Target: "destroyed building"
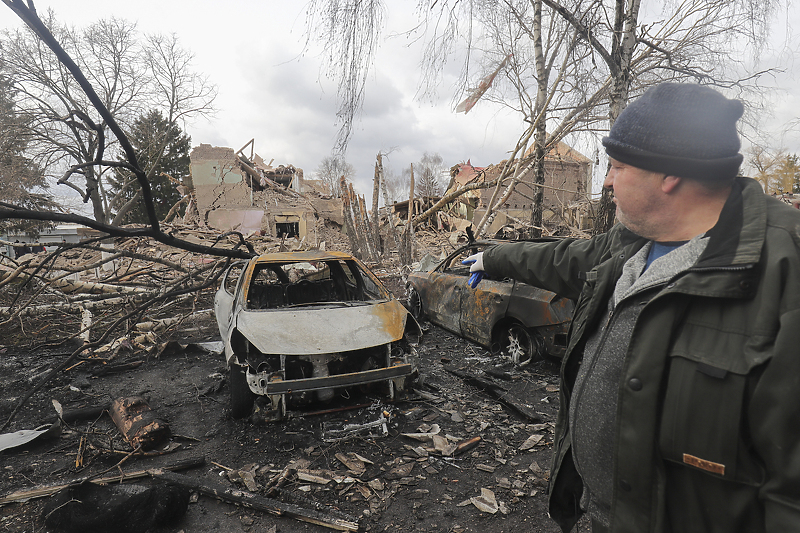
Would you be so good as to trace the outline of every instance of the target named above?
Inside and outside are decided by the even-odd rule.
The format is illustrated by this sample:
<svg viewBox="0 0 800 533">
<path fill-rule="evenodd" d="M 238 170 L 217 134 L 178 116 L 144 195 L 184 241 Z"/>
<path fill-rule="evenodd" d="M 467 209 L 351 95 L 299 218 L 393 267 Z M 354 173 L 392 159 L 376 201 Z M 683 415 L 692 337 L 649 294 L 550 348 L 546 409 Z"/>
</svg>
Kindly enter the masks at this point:
<svg viewBox="0 0 800 533">
<path fill-rule="evenodd" d="M 258 232 L 263 235 L 281 238 L 296 238 L 317 245 L 320 227 L 327 221 L 342 227 L 341 200 L 324 196 L 319 184 L 313 180 L 304 180 L 302 170 L 291 165 L 272 166 L 273 161 L 266 163 L 259 155 L 252 152 L 251 141 L 237 152 L 230 148 L 201 144 L 193 149 L 190 155 L 191 186 L 200 224 L 221 231 L 235 230 L 245 234 Z M 249 145 L 251 149 L 249 157 L 243 153 Z"/>
<path fill-rule="evenodd" d="M 587 208 L 590 195 L 593 161 L 571 148 L 565 142 L 560 142 L 545 156 L 545 181 L 543 191 L 543 221 L 555 224 L 562 224 L 584 229 L 592 223 Z M 532 166 L 527 164 L 532 160 L 532 151 L 528 150 L 523 160 L 521 177 L 512 194 L 498 211 L 497 216 L 487 233 L 493 235 L 508 225 L 513 226 L 528 222 L 536 190 L 535 177 Z M 484 215 L 494 192 L 494 187 L 466 192 L 450 210 L 477 224 Z M 505 161 L 489 167 L 475 167 L 469 161 L 455 166 L 451 170 L 452 180 L 448 192 L 479 180 L 487 182 L 495 179 L 504 167 Z"/>
</svg>

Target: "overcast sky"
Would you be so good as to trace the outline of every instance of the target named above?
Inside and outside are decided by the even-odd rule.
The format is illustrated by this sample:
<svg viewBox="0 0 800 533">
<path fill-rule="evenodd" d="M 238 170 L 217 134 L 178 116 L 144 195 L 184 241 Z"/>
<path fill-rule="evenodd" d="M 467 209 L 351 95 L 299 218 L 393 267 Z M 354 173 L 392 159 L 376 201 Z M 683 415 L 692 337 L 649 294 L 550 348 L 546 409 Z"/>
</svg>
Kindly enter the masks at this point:
<svg viewBox="0 0 800 533">
<path fill-rule="evenodd" d="M 288 1 L 128 0 L 89 1 L 85 0 L 39 0 L 34 3 L 41 14 L 51 7 L 60 20 L 80 26 L 111 15 L 137 22 L 141 31 L 178 35 L 181 45 L 195 55 L 195 69 L 205 74 L 219 87 L 216 116 L 186 125 L 194 146 L 204 143 L 238 149 L 254 138 L 256 152 L 273 165 L 290 164 L 303 169 L 310 178 L 323 158 L 329 155 L 337 133 L 335 83 L 325 78 L 318 46 L 304 53 L 305 33 L 305 3 Z M 382 42 L 367 84 L 364 108 L 354 128 L 346 159 L 356 168 L 355 187 L 370 200 L 376 153 L 393 150 L 383 164 L 398 173 L 420 159 L 425 151 L 441 154 L 446 167 L 469 159 L 478 167 L 505 160 L 506 152 L 513 147 L 522 128 L 518 117 L 487 102 L 480 102 L 468 114 L 454 113 L 454 76 L 446 76 L 434 101 L 418 99 L 420 47 L 399 34 L 413 25 L 415 0 L 390 0 Z M 775 104 L 779 116 L 773 121 L 774 127 L 798 116 L 794 97 L 785 91 Z M 0 27 L 9 28 L 20 24 L 12 10 L 0 5 Z M 775 82 L 786 89 L 794 86 L 793 64 L 785 63 L 790 71 Z M 800 149 L 797 134 L 790 134 L 783 142 L 796 154 Z"/>
</svg>

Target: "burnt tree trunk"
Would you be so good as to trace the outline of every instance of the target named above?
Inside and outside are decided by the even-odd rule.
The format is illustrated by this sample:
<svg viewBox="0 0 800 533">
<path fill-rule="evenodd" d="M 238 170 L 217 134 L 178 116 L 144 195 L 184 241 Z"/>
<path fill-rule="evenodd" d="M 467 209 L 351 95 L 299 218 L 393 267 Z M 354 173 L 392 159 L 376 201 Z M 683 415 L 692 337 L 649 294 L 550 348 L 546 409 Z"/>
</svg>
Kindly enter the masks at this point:
<svg viewBox="0 0 800 533">
<path fill-rule="evenodd" d="M 413 237 L 413 217 L 415 204 L 414 203 L 414 188 L 415 180 L 414 178 L 413 163 L 411 169 L 410 189 L 409 196 L 407 222 L 403 233 L 402 244 L 401 265 L 410 265 L 413 259 L 412 245 Z"/>
<path fill-rule="evenodd" d="M 357 231 L 356 235 L 363 252 L 364 257 L 363 259 L 372 261 L 374 259 L 368 229 L 368 222 L 365 217 L 366 217 L 365 203 L 363 197 L 359 197 L 354 191 L 352 184 L 349 184 L 349 191 L 356 221 L 356 225 Z"/>
<path fill-rule="evenodd" d="M 362 258 L 361 251 L 359 247 L 354 224 L 353 215 L 349 192 L 346 181 L 344 176 L 341 176 L 340 183 L 342 198 L 342 211 L 345 230 L 350 241 L 351 248 L 353 255 L 360 259 Z"/>
<path fill-rule="evenodd" d="M 371 232 L 373 244 L 373 249 L 375 250 L 376 258 L 384 254 L 381 247 L 380 232 L 379 196 L 380 192 L 380 176 L 378 163 L 376 162 L 375 167 L 373 188 L 372 205 L 372 230 Z"/>
<path fill-rule="evenodd" d="M 387 208 L 387 220 L 388 230 L 394 242 L 398 255 L 400 254 L 401 243 L 398 237 L 394 222 L 393 210 L 390 205 L 386 183 L 383 173 L 382 160 L 380 152 L 377 157 L 379 170 L 381 181 L 381 187 L 385 205 Z"/>
</svg>

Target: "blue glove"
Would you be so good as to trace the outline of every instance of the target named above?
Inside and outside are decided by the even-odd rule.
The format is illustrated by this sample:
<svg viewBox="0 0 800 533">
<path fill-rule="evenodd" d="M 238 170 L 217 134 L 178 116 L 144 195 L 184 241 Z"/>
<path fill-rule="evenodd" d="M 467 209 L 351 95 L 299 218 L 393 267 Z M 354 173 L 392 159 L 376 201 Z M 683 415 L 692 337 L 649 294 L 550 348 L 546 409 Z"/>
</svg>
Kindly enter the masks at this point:
<svg viewBox="0 0 800 533">
<path fill-rule="evenodd" d="M 462 264 L 466 265 L 470 265 L 470 276 L 467 283 L 474 290 L 478 284 L 486 275 L 486 273 L 483 269 L 483 252 L 479 252 L 470 256 L 469 256 L 462 261 Z"/>
</svg>

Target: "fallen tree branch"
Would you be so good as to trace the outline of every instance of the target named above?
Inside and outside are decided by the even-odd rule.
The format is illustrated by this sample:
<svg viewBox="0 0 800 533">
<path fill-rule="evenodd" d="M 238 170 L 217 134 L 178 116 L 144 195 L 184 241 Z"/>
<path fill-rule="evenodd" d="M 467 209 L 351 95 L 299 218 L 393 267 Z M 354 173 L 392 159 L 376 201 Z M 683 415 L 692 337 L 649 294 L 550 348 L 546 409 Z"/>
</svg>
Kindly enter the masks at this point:
<svg viewBox="0 0 800 533">
<path fill-rule="evenodd" d="M 209 315 L 213 315 L 215 309 L 206 309 L 202 310 L 196 311 L 188 315 L 168 318 L 137 323 L 134 327 L 134 331 L 143 332 L 154 331 L 166 329 L 174 325 L 178 324 L 187 319 L 196 318 Z"/>
<path fill-rule="evenodd" d="M 113 476 L 91 479 L 95 476 L 87 476 L 77 479 L 65 484 L 43 485 L 31 488 L 19 490 L 0 498 L 0 506 L 15 502 L 22 502 L 43 497 L 50 496 L 61 490 L 70 486 L 88 482 L 102 485 L 103 484 L 120 482 L 131 479 L 138 479 L 150 476 L 150 470 L 140 470 Z M 162 467 L 163 470 L 170 471 L 182 470 L 202 466 L 205 462 L 204 457 L 194 457 L 175 462 Z"/>
<path fill-rule="evenodd" d="M 29 399 L 58 373 L 69 366 L 85 351 L 103 345 L 111 333 L 121 324 L 134 317 L 138 318 L 149 308 L 159 302 L 172 299 L 189 293 L 193 293 L 214 285 L 222 274 L 230 259 L 209 265 L 209 269 L 224 263 L 223 268 L 219 269 L 215 274 L 202 283 L 184 288 L 166 292 L 144 302 L 132 311 L 122 316 L 113 322 L 98 339 L 91 343 L 85 344 L 72 352 L 68 358 L 49 372 L 32 388 L 22 396 L 4 424 L 0 427 L 0 431 L 5 430 L 22 407 Z M 183 281 L 192 277 L 186 276 Z"/>
<path fill-rule="evenodd" d="M 13 312 L 19 317 L 24 317 L 37 316 L 41 313 L 51 312 L 70 313 L 79 313 L 85 310 L 93 310 L 107 306 L 125 304 L 128 299 L 120 297 L 115 297 L 97 301 L 88 300 L 77 303 L 54 304 L 48 305 L 27 306 L 18 310 L 14 310 L 10 307 L 0 307 L 0 317 L 10 316 Z"/>
<path fill-rule="evenodd" d="M 249 259 L 257 254 L 252 247 L 242 236 L 240 242 L 248 249 L 247 253 L 237 247 L 233 249 L 225 249 L 201 245 L 165 234 L 158 230 L 151 227 L 133 228 L 127 228 L 98 222 L 90 218 L 74 214 L 30 210 L 18 208 L 0 208 L 0 219 L 23 219 L 73 223 L 80 224 L 105 233 L 109 237 L 148 237 L 166 245 L 192 252 L 237 259 Z"/>
<path fill-rule="evenodd" d="M 245 491 L 228 488 L 218 483 L 205 481 L 161 469 L 154 469 L 150 471 L 153 478 L 157 479 L 217 498 L 223 501 L 233 503 L 279 516 L 286 516 L 310 523 L 341 531 L 358 531 L 359 524 L 356 518 L 345 519 L 332 516 L 320 511 L 282 502 Z"/>
</svg>

